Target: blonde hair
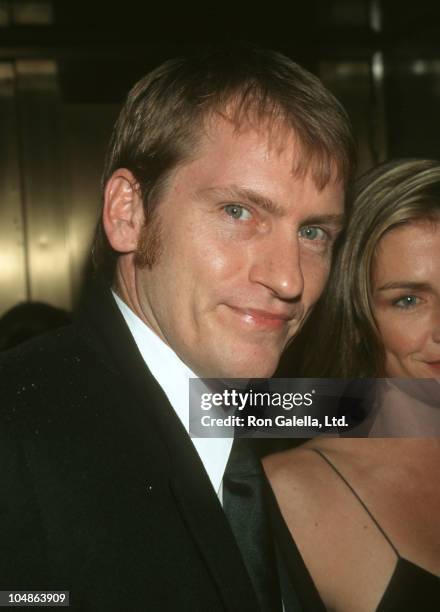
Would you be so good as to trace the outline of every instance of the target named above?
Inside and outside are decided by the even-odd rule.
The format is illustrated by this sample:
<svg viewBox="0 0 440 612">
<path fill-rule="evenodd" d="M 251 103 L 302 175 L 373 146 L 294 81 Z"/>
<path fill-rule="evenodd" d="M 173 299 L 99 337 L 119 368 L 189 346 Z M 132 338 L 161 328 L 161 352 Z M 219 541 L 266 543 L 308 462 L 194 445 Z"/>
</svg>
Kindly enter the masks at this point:
<svg viewBox="0 0 440 612">
<path fill-rule="evenodd" d="M 308 348 L 311 348 L 305 369 L 310 376 L 372 377 L 384 375 L 384 350 L 373 314 L 371 298 L 372 292 L 371 281 L 374 258 L 379 243 L 384 234 L 402 224 L 423 220 L 440 222 L 440 161 L 409 159 L 387 162 L 369 171 L 357 181 L 354 188 L 352 213 L 336 254 L 327 289 L 313 317 L 313 322 L 316 338 L 308 342 Z"/>
</svg>

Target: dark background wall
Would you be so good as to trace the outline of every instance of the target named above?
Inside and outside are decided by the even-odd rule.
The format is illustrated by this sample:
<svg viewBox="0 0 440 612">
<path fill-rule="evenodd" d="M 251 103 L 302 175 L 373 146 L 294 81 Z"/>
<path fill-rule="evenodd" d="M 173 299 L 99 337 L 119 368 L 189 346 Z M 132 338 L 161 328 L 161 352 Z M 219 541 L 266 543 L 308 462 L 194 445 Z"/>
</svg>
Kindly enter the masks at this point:
<svg viewBox="0 0 440 612">
<path fill-rule="evenodd" d="M 183 2 L 179 5 L 123 0 L 119 2 L 0 0 L 0 314 L 21 300 L 41 300 L 70 309 L 77 299 L 88 259 L 92 234 L 100 204 L 99 180 L 107 139 L 121 103 L 131 85 L 159 62 L 207 43 L 230 40 L 245 40 L 282 51 L 320 76 L 341 100 L 351 116 L 359 144 L 360 171 L 391 156 L 440 156 L 440 2 L 425 0 L 407 2 L 392 0 L 311 0 L 280 5 L 264 3 L 248 7 L 243 4 L 208 3 L 202 12 Z"/>
</svg>

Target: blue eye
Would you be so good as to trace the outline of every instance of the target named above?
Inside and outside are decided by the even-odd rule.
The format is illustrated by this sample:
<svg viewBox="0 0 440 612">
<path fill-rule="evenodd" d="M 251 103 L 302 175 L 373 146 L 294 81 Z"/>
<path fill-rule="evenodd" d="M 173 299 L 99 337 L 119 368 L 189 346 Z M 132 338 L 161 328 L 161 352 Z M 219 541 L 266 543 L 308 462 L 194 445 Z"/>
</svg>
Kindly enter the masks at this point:
<svg viewBox="0 0 440 612">
<path fill-rule="evenodd" d="M 413 295 L 406 295 L 402 297 L 392 302 L 394 303 L 392 304 L 399 308 L 406 309 L 411 308 L 417 305 L 420 301 L 418 297 Z"/>
<path fill-rule="evenodd" d="M 304 226 L 299 231 L 299 235 L 304 238 L 311 241 L 322 240 L 326 238 L 327 234 L 322 228 L 314 226 Z"/>
<path fill-rule="evenodd" d="M 251 218 L 251 213 L 244 207 L 238 204 L 229 204 L 225 206 L 224 205 L 224 209 L 227 214 L 234 219 L 241 220 L 247 220 Z"/>
</svg>

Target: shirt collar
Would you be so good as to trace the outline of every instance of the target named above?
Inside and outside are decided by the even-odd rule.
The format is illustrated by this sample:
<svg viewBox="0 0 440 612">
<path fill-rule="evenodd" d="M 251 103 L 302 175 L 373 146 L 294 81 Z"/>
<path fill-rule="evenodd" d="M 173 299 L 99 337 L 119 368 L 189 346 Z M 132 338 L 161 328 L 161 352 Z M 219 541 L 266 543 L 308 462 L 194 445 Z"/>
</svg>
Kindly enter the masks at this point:
<svg viewBox="0 0 440 612">
<path fill-rule="evenodd" d="M 115 300 L 122 314 L 148 369 L 161 387 L 178 417 L 188 433 L 189 430 L 189 379 L 197 377 L 192 371 L 162 339 L 136 315 L 120 297 L 112 291 Z M 219 493 L 224 472 L 232 444 L 232 438 L 191 438 L 216 492 Z"/>
</svg>

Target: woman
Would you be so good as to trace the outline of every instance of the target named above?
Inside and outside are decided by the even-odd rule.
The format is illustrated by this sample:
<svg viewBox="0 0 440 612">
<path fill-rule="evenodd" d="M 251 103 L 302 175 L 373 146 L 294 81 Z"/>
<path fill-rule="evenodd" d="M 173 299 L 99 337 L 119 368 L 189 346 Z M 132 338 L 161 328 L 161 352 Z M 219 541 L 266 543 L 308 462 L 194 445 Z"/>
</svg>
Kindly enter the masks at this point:
<svg viewBox="0 0 440 612">
<path fill-rule="evenodd" d="M 341 612 L 392 612 L 440 610 L 440 437 L 408 437 L 421 434 L 415 428 L 422 420 L 425 427 L 422 435 L 438 430 L 440 403 L 440 236 L 440 162 L 425 160 L 408 160 L 387 163 L 369 172 L 358 182 L 352 214 L 343 244 L 336 257 L 333 275 L 319 311 L 309 328 L 314 330 L 314 344 L 310 335 L 305 344 L 313 352 L 304 375 L 339 377 L 398 377 L 400 382 L 388 384 L 380 394 L 380 409 L 372 426 L 372 434 L 385 437 L 310 440 L 301 447 L 265 459 L 265 469 L 285 521 L 278 524 L 281 548 L 305 609 Z M 434 379 L 421 385 L 414 380 L 409 400 L 404 379 Z M 296 544 L 286 544 L 286 524 Z M 425 411 L 433 419 L 427 425 Z"/>
</svg>

